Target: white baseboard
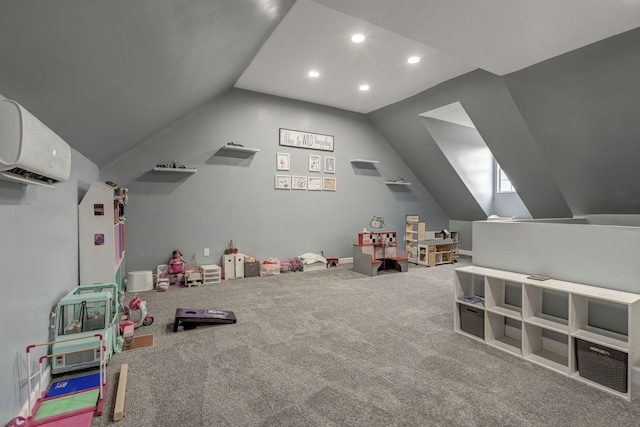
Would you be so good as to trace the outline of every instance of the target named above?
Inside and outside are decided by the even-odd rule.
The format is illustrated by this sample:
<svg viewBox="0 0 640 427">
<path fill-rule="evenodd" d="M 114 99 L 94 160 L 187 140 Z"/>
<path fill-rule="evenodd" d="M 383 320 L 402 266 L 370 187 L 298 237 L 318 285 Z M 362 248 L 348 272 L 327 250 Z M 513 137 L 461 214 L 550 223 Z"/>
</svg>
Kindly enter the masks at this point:
<svg viewBox="0 0 640 427">
<path fill-rule="evenodd" d="M 353 262 L 353 257 L 348 257 L 344 258 L 339 258 L 339 264 L 352 264 Z"/>
<path fill-rule="evenodd" d="M 33 410 L 37 401 L 39 396 L 41 396 L 42 392 L 47 389 L 51 381 L 51 371 L 49 366 L 43 373 L 38 384 L 34 388 L 29 398 L 31 403 L 31 409 Z M 26 401 L 23 406 L 18 416 L 24 417 L 26 420 L 29 416 L 29 401 Z"/>
<path fill-rule="evenodd" d="M 469 256 L 473 256 L 473 255 L 472 251 L 461 249 L 460 248 L 459 253 L 460 255 Z"/>
</svg>

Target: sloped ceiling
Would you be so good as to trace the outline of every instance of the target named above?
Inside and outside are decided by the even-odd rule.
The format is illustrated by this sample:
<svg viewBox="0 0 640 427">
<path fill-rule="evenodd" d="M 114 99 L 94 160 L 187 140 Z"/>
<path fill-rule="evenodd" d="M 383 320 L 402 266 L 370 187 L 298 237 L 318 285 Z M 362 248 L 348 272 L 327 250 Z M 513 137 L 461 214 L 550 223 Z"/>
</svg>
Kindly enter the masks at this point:
<svg viewBox="0 0 640 427">
<path fill-rule="evenodd" d="M 0 95 L 17 100 L 70 144 L 101 168 L 210 99 L 236 86 L 258 91 L 366 113 L 403 99 L 478 67 L 500 76 L 640 25 L 640 0 L 532 0 L 515 2 L 508 0 L 396 0 L 136 0 L 25 0 L 0 2 Z M 368 36 L 357 53 L 348 38 L 356 30 Z M 304 76 L 310 67 L 319 67 L 322 74 L 312 85 Z M 411 69 L 404 60 L 407 54 L 419 54 L 423 60 Z M 365 78 L 372 88 L 363 96 L 354 88 Z"/>
</svg>

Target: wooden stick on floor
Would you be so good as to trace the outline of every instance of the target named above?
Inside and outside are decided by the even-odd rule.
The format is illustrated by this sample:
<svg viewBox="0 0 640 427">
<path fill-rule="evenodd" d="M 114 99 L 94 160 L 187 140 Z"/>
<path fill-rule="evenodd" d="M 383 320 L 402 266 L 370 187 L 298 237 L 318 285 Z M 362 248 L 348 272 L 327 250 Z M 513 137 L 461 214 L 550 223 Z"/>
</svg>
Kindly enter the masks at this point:
<svg viewBox="0 0 640 427">
<path fill-rule="evenodd" d="M 113 420 L 116 421 L 120 421 L 123 417 L 124 407 L 126 388 L 127 377 L 128 371 L 128 364 L 122 364 L 120 373 L 119 378 L 115 404 Z"/>
</svg>

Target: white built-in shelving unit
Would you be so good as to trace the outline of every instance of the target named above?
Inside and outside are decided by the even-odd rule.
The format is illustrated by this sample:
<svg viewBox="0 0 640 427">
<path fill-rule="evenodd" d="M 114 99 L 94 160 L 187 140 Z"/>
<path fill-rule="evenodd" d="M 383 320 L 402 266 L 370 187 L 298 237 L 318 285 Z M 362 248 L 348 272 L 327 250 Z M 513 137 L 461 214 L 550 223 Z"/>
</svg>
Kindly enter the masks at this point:
<svg viewBox="0 0 640 427">
<path fill-rule="evenodd" d="M 633 372 L 640 368 L 640 295 L 631 293 L 553 279 L 537 280 L 523 274 L 475 266 L 466 266 L 455 270 L 454 330 L 459 333 L 615 395 L 630 400 L 638 395 L 640 378 L 633 378 Z M 603 306 L 617 316 L 626 315 L 627 331 L 611 331 L 595 325 L 594 316 L 591 309 L 599 305 L 599 316 Z M 477 302 L 468 302 L 468 298 L 475 298 Z"/>
<path fill-rule="evenodd" d="M 124 219 L 119 219 L 117 203 L 114 203 L 114 187 L 110 186 L 103 182 L 95 181 L 84 196 L 78 207 L 80 284 L 115 283 L 122 287 L 123 268 L 125 253 L 125 228 Z"/>
</svg>

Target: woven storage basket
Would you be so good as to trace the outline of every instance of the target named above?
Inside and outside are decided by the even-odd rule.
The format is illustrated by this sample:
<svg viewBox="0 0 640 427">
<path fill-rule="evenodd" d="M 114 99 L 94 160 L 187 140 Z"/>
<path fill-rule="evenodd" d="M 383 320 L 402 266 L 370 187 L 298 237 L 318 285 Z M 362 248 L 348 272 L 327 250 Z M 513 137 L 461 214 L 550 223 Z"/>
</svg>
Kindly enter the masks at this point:
<svg viewBox="0 0 640 427">
<path fill-rule="evenodd" d="M 233 247 L 233 242 L 231 239 L 229 246 L 229 247 L 224 250 L 224 254 L 228 255 L 231 254 L 236 254 L 238 250 L 238 249 Z"/>
<path fill-rule="evenodd" d="M 622 393 L 627 393 L 627 376 L 628 370 L 627 353 L 604 346 L 586 341 L 576 338 L 577 360 L 578 371 L 580 376 L 605 386 Z"/>
</svg>

